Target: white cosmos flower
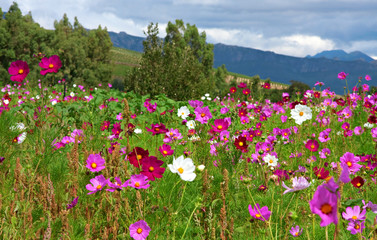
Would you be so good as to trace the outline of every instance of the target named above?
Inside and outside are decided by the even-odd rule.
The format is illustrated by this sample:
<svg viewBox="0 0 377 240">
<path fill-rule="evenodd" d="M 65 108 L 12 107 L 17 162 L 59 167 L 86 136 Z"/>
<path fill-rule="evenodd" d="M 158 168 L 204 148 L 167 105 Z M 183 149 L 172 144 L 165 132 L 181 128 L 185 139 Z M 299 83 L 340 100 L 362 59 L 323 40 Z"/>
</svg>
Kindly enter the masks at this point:
<svg viewBox="0 0 377 240">
<path fill-rule="evenodd" d="M 205 169 L 205 165 L 200 165 L 197 167 L 199 171 L 203 171 Z"/>
<path fill-rule="evenodd" d="M 203 96 L 202 95 L 201 100 L 205 100 L 206 98 L 207 97 Z"/>
<path fill-rule="evenodd" d="M 292 179 L 292 188 L 287 187 L 283 181 L 282 186 L 286 189 L 288 189 L 282 194 L 285 194 L 289 192 L 293 192 L 301 190 L 307 188 L 311 185 L 306 179 L 306 178 L 301 176 L 301 177 L 298 178 L 296 177 Z"/>
<path fill-rule="evenodd" d="M 182 180 L 187 181 L 192 181 L 196 178 L 196 174 L 194 173 L 195 169 L 195 165 L 193 163 L 192 159 L 188 158 L 185 159 L 183 155 L 182 155 L 176 159 L 173 156 L 173 164 L 168 164 L 168 166 L 171 172 L 174 173 L 178 173 Z"/>
<path fill-rule="evenodd" d="M 57 103 L 57 101 L 55 99 L 52 101 L 51 102 L 52 105 L 56 105 Z"/>
<path fill-rule="evenodd" d="M 181 117 L 182 119 L 186 119 L 190 113 L 189 108 L 188 110 L 187 106 L 182 106 L 184 107 L 180 107 L 178 110 L 178 117 Z"/>
<path fill-rule="evenodd" d="M 208 93 L 207 93 L 203 96 L 208 97 L 211 95 Z"/>
<path fill-rule="evenodd" d="M 268 165 L 269 166 L 273 167 L 277 166 L 278 159 L 275 156 L 268 154 L 266 156 L 265 155 L 263 159 Z"/>
<path fill-rule="evenodd" d="M 190 120 L 188 121 L 187 121 L 186 125 L 188 128 L 189 129 L 194 129 L 196 125 L 195 121 L 194 120 Z"/>
<path fill-rule="evenodd" d="M 374 127 L 374 124 L 372 124 L 368 122 L 364 124 L 364 125 L 365 128 L 369 128 L 370 129 Z"/>
<path fill-rule="evenodd" d="M 4 102 L 5 105 L 8 105 L 9 104 L 9 100 L 7 99 L 5 99 Z"/>
<path fill-rule="evenodd" d="M 74 94 L 76 93 L 72 92 L 70 94 L 71 97 L 74 97 L 76 95 Z"/>
<path fill-rule="evenodd" d="M 305 105 L 297 104 L 294 109 L 291 110 L 291 116 L 294 120 L 295 119 L 296 124 L 297 124 L 301 125 L 304 121 L 312 119 L 312 109 Z"/>
<path fill-rule="evenodd" d="M 20 134 L 17 139 L 18 144 L 19 144 L 23 143 L 26 138 L 27 134 L 27 132 L 24 132 Z"/>
<path fill-rule="evenodd" d="M 139 128 L 135 128 L 134 133 L 137 134 L 141 134 L 142 132 L 143 131 Z"/>
<path fill-rule="evenodd" d="M 22 123 L 18 123 L 14 126 L 10 127 L 10 130 L 15 131 L 15 130 L 22 131 L 26 129 L 25 125 Z"/>
</svg>

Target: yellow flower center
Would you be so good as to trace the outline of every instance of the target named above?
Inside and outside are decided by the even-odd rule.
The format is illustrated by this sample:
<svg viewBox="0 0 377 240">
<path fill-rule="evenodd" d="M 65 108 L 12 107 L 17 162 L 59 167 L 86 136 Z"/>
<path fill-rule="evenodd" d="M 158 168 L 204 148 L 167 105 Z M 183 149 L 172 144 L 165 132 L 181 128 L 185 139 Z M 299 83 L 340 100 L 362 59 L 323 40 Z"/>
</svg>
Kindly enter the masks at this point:
<svg viewBox="0 0 377 240">
<path fill-rule="evenodd" d="M 217 128 L 221 130 L 223 128 L 222 125 L 218 125 L 218 127 Z"/>
<path fill-rule="evenodd" d="M 171 136 L 175 133 L 170 132 L 170 136 Z"/>
<path fill-rule="evenodd" d="M 137 231 L 138 234 L 141 234 L 143 230 L 140 228 L 138 228 Z"/>
<path fill-rule="evenodd" d="M 142 157 L 142 155 L 138 154 L 137 157 L 137 158 L 139 161 Z"/>
<path fill-rule="evenodd" d="M 182 116 L 183 115 L 186 113 L 182 112 Z"/>
<path fill-rule="evenodd" d="M 359 187 L 361 186 L 361 183 L 359 183 L 355 184 Z"/>
<path fill-rule="evenodd" d="M 95 188 L 100 189 L 103 187 L 101 185 L 96 185 L 98 186 Z"/>
<path fill-rule="evenodd" d="M 302 116 L 304 115 L 304 112 L 300 112 L 299 115 Z"/>
<path fill-rule="evenodd" d="M 273 163 L 273 160 L 270 160 L 269 163 Z"/>
<path fill-rule="evenodd" d="M 312 143 L 311 148 L 314 149 L 315 147 L 314 143 L 313 145 Z"/>
<path fill-rule="evenodd" d="M 154 171 L 154 167 L 150 166 L 152 167 L 149 167 L 149 171 L 152 172 Z"/>
<path fill-rule="evenodd" d="M 21 74 L 23 74 L 24 70 L 23 69 L 19 69 L 18 73 Z"/>
<path fill-rule="evenodd" d="M 165 154 L 166 156 L 167 153 L 166 149 L 165 151 L 164 149 L 163 154 Z"/>
<path fill-rule="evenodd" d="M 49 68 L 53 68 L 54 66 L 54 65 L 50 63 L 49 66 Z"/>
<path fill-rule="evenodd" d="M 139 182 L 135 182 L 134 186 L 137 187 L 141 186 L 140 185 L 140 183 Z"/>
<path fill-rule="evenodd" d="M 352 165 L 352 164 L 349 160 L 347 163 L 347 166 L 351 167 Z"/>
<path fill-rule="evenodd" d="M 244 145 L 243 142 L 239 142 L 239 146 L 243 147 L 242 146 Z"/>
<path fill-rule="evenodd" d="M 97 166 L 97 164 L 96 163 L 92 163 L 91 166 L 94 170 Z"/>
<path fill-rule="evenodd" d="M 204 117 L 205 115 L 205 113 L 201 113 L 201 117 Z"/>
<path fill-rule="evenodd" d="M 155 127 L 155 131 L 158 132 L 161 130 L 157 127 L 156 129 Z"/>
<path fill-rule="evenodd" d="M 361 227 L 357 224 L 356 223 L 355 229 L 359 229 Z"/>
<path fill-rule="evenodd" d="M 259 218 L 262 216 L 260 214 L 256 214 L 256 217 Z"/>
<path fill-rule="evenodd" d="M 181 175 L 184 171 L 184 170 L 181 166 L 179 169 L 178 167 L 178 171 Z"/>
<path fill-rule="evenodd" d="M 326 203 L 322 205 L 321 208 L 321 212 L 325 214 L 330 214 L 332 211 L 332 206 L 330 204 Z"/>
<path fill-rule="evenodd" d="M 358 218 L 356 216 L 352 216 L 352 219 L 356 220 Z"/>
</svg>

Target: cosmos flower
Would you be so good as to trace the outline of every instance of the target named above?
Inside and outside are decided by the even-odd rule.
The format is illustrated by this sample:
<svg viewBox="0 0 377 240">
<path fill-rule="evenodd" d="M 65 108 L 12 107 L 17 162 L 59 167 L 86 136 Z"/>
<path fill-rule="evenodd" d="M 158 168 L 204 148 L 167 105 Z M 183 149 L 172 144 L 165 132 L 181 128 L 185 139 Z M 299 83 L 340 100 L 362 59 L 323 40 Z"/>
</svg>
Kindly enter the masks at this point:
<svg viewBox="0 0 377 240">
<path fill-rule="evenodd" d="M 338 79 L 342 80 L 346 79 L 346 78 L 348 74 L 349 73 L 341 72 L 338 74 Z"/>
<path fill-rule="evenodd" d="M 297 104 L 294 109 L 291 110 L 291 117 L 295 120 L 296 124 L 301 125 L 304 121 L 312 119 L 312 112 L 311 108 L 310 108 L 305 105 Z"/>
<path fill-rule="evenodd" d="M 178 111 L 178 117 L 182 117 L 180 118 L 185 119 L 189 116 L 190 112 L 188 108 L 186 107 L 188 106 L 183 106 L 179 108 Z"/>
<path fill-rule="evenodd" d="M 303 231 L 302 227 L 300 230 L 300 228 L 297 224 L 296 226 L 291 228 L 290 231 L 290 232 L 293 237 L 297 237 L 301 235 Z"/>
<path fill-rule="evenodd" d="M 364 182 L 365 182 L 363 178 L 359 176 L 356 177 L 351 180 L 352 185 L 357 188 L 361 188 L 364 184 Z"/>
<path fill-rule="evenodd" d="M 148 179 L 148 177 L 142 174 L 137 174 L 139 175 L 132 175 L 130 179 L 126 181 L 126 186 L 132 187 L 136 189 L 148 189 L 146 188 L 150 187 Z"/>
<path fill-rule="evenodd" d="M 192 181 L 196 178 L 196 174 L 194 173 L 195 169 L 195 166 L 191 158 L 186 158 L 186 160 L 182 154 L 181 156 L 176 159 L 177 158 L 173 158 L 173 164 L 170 164 L 168 165 L 169 169 L 172 173 L 178 173 L 182 180 L 187 181 Z"/>
<path fill-rule="evenodd" d="M 172 150 L 170 145 L 164 144 L 163 145 L 159 147 L 159 150 L 164 157 L 167 156 L 169 156 L 173 154 L 174 152 L 174 150 Z"/>
<path fill-rule="evenodd" d="M 361 213 L 361 209 L 359 205 L 358 207 L 357 205 L 352 208 L 353 207 L 348 207 L 346 208 L 346 212 L 343 212 L 342 215 L 345 220 L 352 221 L 361 220 L 365 220 L 366 216 L 366 209 L 364 209 Z"/>
<path fill-rule="evenodd" d="M 347 152 L 341 157 L 340 156 L 340 160 L 342 164 L 346 164 L 348 167 L 351 174 L 353 174 L 359 171 L 362 166 L 363 165 L 358 164 L 358 163 L 360 160 L 361 159 L 353 154 L 354 153 Z"/>
<path fill-rule="evenodd" d="M 260 206 L 257 202 L 256 205 L 255 204 L 253 208 L 251 205 L 248 206 L 249 212 L 252 217 L 256 219 L 258 219 L 262 221 L 266 221 L 270 218 L 271 212 L 272 211 L 269 211 L 267 206 L 260 208 Z"/>
<path fill-rule="evenodd" d="M 268 166 L 272 167 L 276 167 L 278 162 L 278 159 L 274 156 L 268 153 L 267 155 L 263 157 L 264 162 L 268 164 Z"/>
<path fill-rule="evenodd" d="M 77 198 L 74 198 L 72 202 L 68 204 L 67 205 L 67 210 L 72 208 L 76 206 L 78 202 L 78 198 L 80 197 L 75 197 Z"/>
<path fill-rule="evenodd" d="M 320 226 L 323 227 L 328 225 L 332 223 L 336 224 L 338 223 L 337 212 L 337 196 L 336 194 L 331 192 L 327 189 L 326 189 L 324 185 L 320 185 L 317 189 L 313 196 L 313 199 L 309 202 L 311 211 L 315 214 L 319 215 L 321 217 L 321 221 Z"/>
<path fill-rule="evenodd" d="M 212 118 L 212 115 L 207 105 L 206 107 L 202 108 L 201 107 L 197 107 L 195 110 L 195 114 L 196 116 L 195 120 L 200 122 L 200 123 L 204 124 L 208 123 L 208 120 Z"/>
<path fill-rule="evenodd" d="M 57 73 L 58 71 L 62 66 L 61 60 L 60 60 L 59 56 L 55 55 L 52 56 L 48 58 L 46 57 L 42 58 L 40 64 L 39 62 L 39 66 L 43 69 L 40 72 L 41 75 L 45 75 L 48 73 L 53 73 L 51 72 Z"/>
<path fill-rule="evenodd" d="M 140 147 L 136 147 L 127 155 L 126 160 L 130 160 L 128 161 L 137 168 L 139 168 L 139 166 L 143 164 L 143 159 L 149 156 L 149 151 L 144 149 Z"/>
<path fill-rule="evenodd" d="M 13 62 L 12 62 L 9 68 L 8 69 L 8 73 L 13 76 L 10 77 L 11 81 L 13 81 L 21 83 L 25 79 L 29 72 L 29 68 L 28 63 L 20 60 L 18 60 Z"/>
<path fill-rule="evenodd" d="M 145 240 L 148 236 L 151 229 L 148 225 L 144 220 L 140 220 L 140 221 L 134 223 L 129 226 L 130 236 L 135 240 Z"/>
<path fill-rule="evenodd" d="M 286 189 L 288 189 L 282 194 L 285 194 L 289 192 L 294 192 L 308 188 L 308 187 L 312 184 L 308 182 L 305 177 L 302 176 L 298 178 L 296 177 L 295 176 L 292 180 L 292 188 L 287 187 L 283 181 L 282 186 Z"/>
<path fill-rule="evenodd" d="M 86 189 L 90 191 L 88 194 L 93 194 L 99 191 L 100 191 L 107 185 L 108 181 L 103 175 L 100 175 L 93 178 L 90 180 L 91 184 L 87 184 L 86 187 Z"/>
<path fill-rule="evenodd" d="M 308 140 L 306 144 L 305 145 L 305 146 L 309 151 L 314 152 L 318 151 L 319 145 L 318 141 L 314 140 Z"/>
<path fill-rule="evenodd" d="M 86 162 L 88 162 L 87 163 L 86 167 L 92 172 L 98 172 L 104 169 L 105 169 L 104 163 L 105 165 L 105 159 L 102 158 L 100 154 L 90 154 Z"/>
<path fill-rule="evenodd" d="M 155 181 L 156 178 L 162 178 L 162 174 L 165 172 L 165 168 L 163 168 L 160 166 L 164 164 L 164 162 L 160 160 L 159 160 L 154 156 L 150 156 L 144 159 L 143 158 L 142 170 L 140 173 L 146 176 L 147 176 L 149 181 Z"/>
<path fill-rule="evenodd" d="M 362 233 L 362 231 L 365 227 L 364 223 L 366 222 L 364 221 L 351 221 L 348 223 L 347 230 L 349 230 L 351 234 L 356 235 L 354 234 Z"/>
</svg>

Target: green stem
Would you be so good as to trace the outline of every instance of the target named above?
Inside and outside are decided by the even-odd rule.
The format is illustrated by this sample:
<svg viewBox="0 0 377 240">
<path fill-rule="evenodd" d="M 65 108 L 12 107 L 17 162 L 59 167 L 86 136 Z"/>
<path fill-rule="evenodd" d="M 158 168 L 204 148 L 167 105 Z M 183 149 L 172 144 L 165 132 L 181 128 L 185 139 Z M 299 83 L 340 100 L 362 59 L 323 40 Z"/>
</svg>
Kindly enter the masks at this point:
<svg viewBox="0 0 377 240">
<path fill-rule="evenodd" d="M 188 228 L 189 224 L 194 213 L 197 208 L 197 207 L 196 205 L 192 212 L 187 222 L 186 227 L 183 234 L 181 238 L 181 240 L 185 238 L 184 237 Z"/>
</svg>

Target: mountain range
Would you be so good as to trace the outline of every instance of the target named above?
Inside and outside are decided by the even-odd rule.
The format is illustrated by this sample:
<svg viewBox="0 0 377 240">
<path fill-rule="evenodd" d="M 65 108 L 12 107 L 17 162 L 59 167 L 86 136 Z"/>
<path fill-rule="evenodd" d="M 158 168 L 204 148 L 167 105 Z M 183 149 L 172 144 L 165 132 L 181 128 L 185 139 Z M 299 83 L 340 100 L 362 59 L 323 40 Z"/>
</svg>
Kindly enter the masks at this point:
<svg viewBox="0 0 377 240">
<path fill-rule="evenodd" d="M 364 53 L 357 51 L 348 54 L 342 50 L 326 51 L 312 56 L 308 56 L 303 58 L 284 55 L 272 52 L 237 46 L 232 46 L 219 43 L 214 45 L 214 67 L 216 68 L 224 64 L 229 71 L 250 76 L 258 75 L 263 79 L 271 78 L 271 81 L 289 84 L 291 80 L 300 81 L 306 83 L 312 88 L 317 81 L 324 82 L 324 88 L 329 87 L 338 94 L 344 94 L 345 81 L 337 78 L 338 72 L 344 72 L 349 73 L 347 79 L 350 89 L 357 84 L 360 77 L 367 75 L 371 75 L 372 81 L 367 83 L 372 85 L 373 80 L 377 79 L 377 62 Z M 115 47 L 120 47 L 140 52 L 144 51 L 142 43 L 145 38 L 132 36 L 124 32 L 117 33 L 113 32 L 109 32 L 110 37 Z M 366 83 L 364 79 L 362 83 Z"/>
</svg>

